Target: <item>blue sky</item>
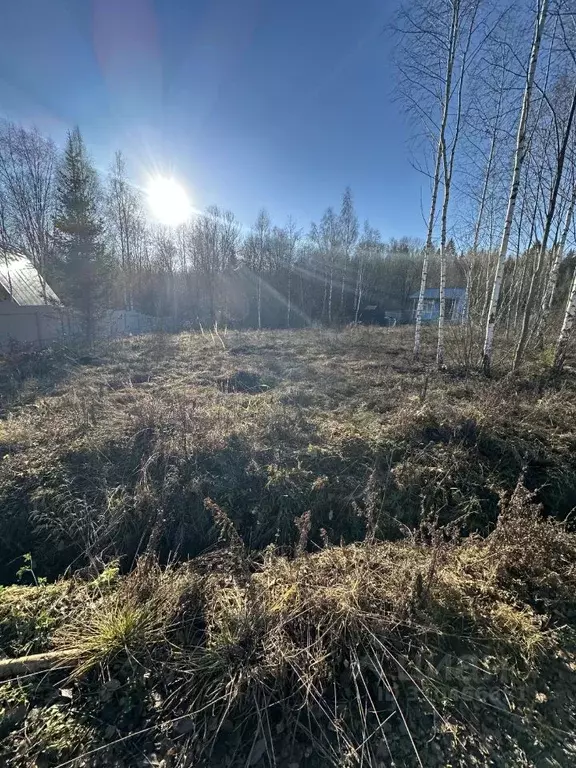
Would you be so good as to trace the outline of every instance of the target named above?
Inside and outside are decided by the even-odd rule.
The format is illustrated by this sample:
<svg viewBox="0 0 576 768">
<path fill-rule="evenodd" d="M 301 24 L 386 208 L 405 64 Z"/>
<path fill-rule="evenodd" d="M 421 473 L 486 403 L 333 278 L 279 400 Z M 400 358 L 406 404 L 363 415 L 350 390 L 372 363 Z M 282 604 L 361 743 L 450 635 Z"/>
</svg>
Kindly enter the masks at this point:
<svg viewBox="0 0 576 768">
<path fill-rule="evenodd" d="M 213 204 L 232 209 L 244 224 L 252 223 L 260 206 L 266 206 L 275 222 L 282 223 L 290 213 L 304 229 L 330 204 L 338 206 L 345 185 L 352 186 L 358 214 L 380 228 L 384 237 L 423 234 L 421 201 L 427 199 L 428 182 L 410 167 L 406 123 L 393 97 L 394 77 L 391 65 L 391 39 L 383 31 L 397 0 L 57 0 L 15 0 L 3 4 L 0 32 L 0 112 L 7 117 L 38 126 L 61 143 L 68 129 L 78 123 L 97 165 L 106 170 L 116 148 L 125 151 L 133 178 L 141 184 L 148 172 L 171 172 L 186 185 L 196 208 Z"/>
</svg>

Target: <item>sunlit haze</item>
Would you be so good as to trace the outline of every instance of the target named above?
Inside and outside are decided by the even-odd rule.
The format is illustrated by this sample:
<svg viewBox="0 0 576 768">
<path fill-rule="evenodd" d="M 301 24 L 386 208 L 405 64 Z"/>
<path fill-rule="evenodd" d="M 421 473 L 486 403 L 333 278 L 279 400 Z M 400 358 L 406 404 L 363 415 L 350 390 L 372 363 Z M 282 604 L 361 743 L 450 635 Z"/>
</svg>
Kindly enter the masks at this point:
<svg viewBox="0 0 576 768">
<path fill-rule="evenodd" d="M 159 176 L 151 179 L 148 184 L 147 189 L 148 204 L 152 215 L 160 223 L 167 226 L 177 226 L 185 222 L 191 215 L 191 206 L 186 191 L 179 183 L 172 178 Z"/>
<path fill-rule="evenodd" d="M 381 230 L 383 236 L 424 235 L 419 200 L 427 209 L 427 183 L 408 162 L 401 109 L 391 98 L 394 82 L 390 64 L 390 40 L 381 32 L 397 1 L 320 2 L 273 3 L 187 0 L 96 0 L 92 2 L 26 0 L 2 3 L 0 31 L 0 115 L 35 126 L 63 147 L 67 131 L 78 124 L 95 163 L 106 173 L 116 149 L 124 152 L 131 181 L 146 188 L 145 172 L 152 168 L 173 168 L 180 184 L 193 186 L 192 206 L 201 210 L 212 204 L 230 210 L 249 227 L 263 205 L 280 225 L 291 214 L 304 229 L 330 205 L 336 206 L 346 184 L 352 187 L 359 214 Z"/>
</svg>

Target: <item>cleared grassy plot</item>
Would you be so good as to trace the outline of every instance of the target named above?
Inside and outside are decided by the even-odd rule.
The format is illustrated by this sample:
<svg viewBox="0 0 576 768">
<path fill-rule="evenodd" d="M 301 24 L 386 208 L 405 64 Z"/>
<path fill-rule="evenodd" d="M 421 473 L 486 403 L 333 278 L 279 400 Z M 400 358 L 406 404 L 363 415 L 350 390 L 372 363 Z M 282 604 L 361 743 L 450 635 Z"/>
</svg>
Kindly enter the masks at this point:
<svg viewBox="0 0 576 768">
<path fill-rule="evenodd" d="M 138 552 L 156 553 L 163 559 L 198 555 L 217 541 L 212 519 L 203 502 L 209 496 L 228 513 L 248 547 L 293 546 L 298 535 L 293 519 L 310 510 L 310 540 L 319 546 L 321 529 L 331 543 L 363 539 L 367 528 L 385 538 L 396 538 L 430 523 L 454 523 L 454 530 L 488 532 L 496 521 L 500 492 L 512 492 L 521 474 L 548 514 L 563 517 L 576 505 L 576 405 L 572 379 L 544 392 L 528 381 L 427 374 L 426 362 L 411 361 L 409 331 L 364 328 L 339 333 L 327 331 L 234 333 L 221 337 L 194 335 L 146 337 L 120 342 L 94 357 L 40 362 L 51 370 L 33 381 L 25 378 L 6 404 L 6 417 L 0 424 L 0 557 L 3 580 L 11 582 L 25 552 L 31 552 L 39 575 L 53 577 L 69 567 L 79 568 L 94 558 L 118 558 L 126 570 Z"/>
<path fill-rule="evenodd" d="M 0 687 L 0 754 L 8 765 L 209 765 L 214 766 L 571 765 L 576 721 L 573 641 L 576 577 L 576 539 L 570 531 L 570 513 L 576 505 L 576 403 L 571 375 L 547 388 L 520 377 L 488 380 L 456 370 L 430 374 L 429 359 L 411 360 L 409 329 L 355 328 L 341 332 L 310 331 L 164 336 L 128 339 L 88 356 L 65 351 L 7 361 L 0 377 L 4 418 L 0 424 L 0 562 L 5 586 L 0 593 L 0 662 L 47 652 L 54 661 L 34 669 L 24 666 Z"/>
</svg>

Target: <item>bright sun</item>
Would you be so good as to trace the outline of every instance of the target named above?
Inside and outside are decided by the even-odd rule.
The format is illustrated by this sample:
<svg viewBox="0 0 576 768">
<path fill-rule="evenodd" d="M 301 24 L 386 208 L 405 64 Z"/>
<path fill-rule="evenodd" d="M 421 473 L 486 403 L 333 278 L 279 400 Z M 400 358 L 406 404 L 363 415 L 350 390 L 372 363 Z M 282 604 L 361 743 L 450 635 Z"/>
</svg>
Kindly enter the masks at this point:
<svg viewBox="0 0 576 768">
<path fill-rule="evenodd" d="M 176 226 L 185 222 L 191 214 L 191 206 L 184 188 L 172 178 L 159 176 L 151 179 L 147 188 L 148 203 L 153 216 L 162 224 L 169 226 Z"/>
</svg>

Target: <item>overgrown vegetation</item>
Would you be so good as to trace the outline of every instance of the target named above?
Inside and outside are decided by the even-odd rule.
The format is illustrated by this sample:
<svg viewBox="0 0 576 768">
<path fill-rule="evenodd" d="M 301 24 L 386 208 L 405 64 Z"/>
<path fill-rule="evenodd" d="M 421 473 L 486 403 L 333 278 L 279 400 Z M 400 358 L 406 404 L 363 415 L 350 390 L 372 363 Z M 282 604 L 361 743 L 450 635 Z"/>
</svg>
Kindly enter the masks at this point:
<svg viewBox="0 0 576 768">
<path fill-rule="evenodd" d="M 541 361 L 535 361 L 529 378 L 481 378 L 461 370 L 432 373 L 431 344 L 416 364 L 404 351 L 410 330 L 355 328 L 339 333 L 325 331 L 163 335 L 123 340 L 86 358 L 72 355 L 54 378 L 40 377 L 34 387 L 7 375 L 2 381 L 4 418 L 0 426 L 0 544 L 4 583 L 22 582 L 0 590 L 0 656 L 11 658 L 42 652 L 64 655 L 55 669 L 15 677 L 0 688 L 2 759 L 9 765 L 213 765 L 371 765 L 568 765 L 574 750 L 574 639 L 576 548 L 570 514 L 576 506 L 576 402 L 571 374 L 546 382 Z"/>
<path fill-rule="evenodd" d="M 367 526 L 386 538 L 397 538 L 425 523 L 453 524 L 459 532 L 488 532 L 496 521 L 499 493 L 513 490 L 522 472 L 529 490 L 536 490 L 546 514 L 564 517 L 576 504 L 576 475 L 573 385 L 569 379 L 544 392 L 528 380 L 502 379 L 492 382 L 471 376 L 428 374 L 426 358 L 416 365 L 403 350 L 409 331 L 364 328 L 343 332 L 229 333 L 222 344 L 213 337 L 191 334 L 123 340 L 86 361 L 80 356 L 68 363 L 68 378 L 43 391 L 28 391 L 28 403 L 12 391 L 13 380 L 6 382 L 14 401 L 0 427 L 0 505 L 0 548 L 3 580 L 12 581 L 25 553 L 31 552 L 36 573 L 47 577 L 116 557 L 127 571 L 138 553 L 156 553 L 163 559 L 198 555 L 218 539 L 203 499 L 210 497 L 228 513 L 248 546 L 259 550 L 270 544 L 291 547 L 297 535 L 294 518 L 310 511 L 311 542 L 320 545 L 322 529 L 330 542 L 361 540 Z"/>
<path fill-rule="evenodd" d="M 132 573 L 88 601 L 53 630 L 48 645 L 76 652 L 76 667 L 51 673 L 49 680 L 34 678 L 5 685 L 7 733 L 4 750 L 9 765 L 28 765 L 42 754 L 53 766 L 87 753 L 93 765 L 142 764 L 142 755 L 168 754 L 173 764 L 252 765 L 536 765 L 566 765 L 572 749 L 575 720 L 572 641 L 565 622 L 574 614 L 576 538 L 557 522 L 544 520 L 521 485 L 503 505 L 497 528 L 485 539 L 473 537 L 460 542 L 437 540 L 430 546 L 409 539 L 401 543 L 365 542 L 287 558 L 274 549 L 250 558 L 228 524 L 228 545 L 218 555 L 163 569 L 151 557 L 142 557 Z M 23 587 L 22 611 L 49 587 Z M 85 592 L 89 585 L 79 581 L 59 583 L 58 589 Z M 13 616 L 14 633 L 22 619 Z"/>
</svg>

